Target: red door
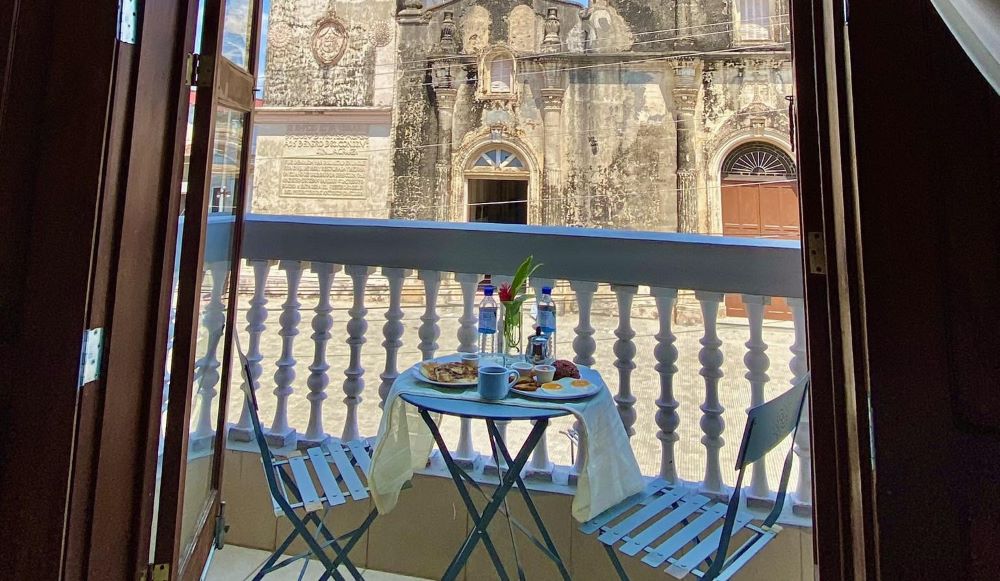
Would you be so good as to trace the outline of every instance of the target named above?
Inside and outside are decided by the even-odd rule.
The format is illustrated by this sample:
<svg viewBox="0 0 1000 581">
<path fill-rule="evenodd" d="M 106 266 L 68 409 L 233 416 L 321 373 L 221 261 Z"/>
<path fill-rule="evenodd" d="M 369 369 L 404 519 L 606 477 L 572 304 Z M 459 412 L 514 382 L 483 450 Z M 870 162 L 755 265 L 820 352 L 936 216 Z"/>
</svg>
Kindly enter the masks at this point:
<svg viewBox="0 0 1000 581">
<path fill-rule="evenodd" d="M 722 183 L 722 212 L 723 236 L 761 237 L 785 239 L 799 239 L 800 234 L 799 219 L 799 207 L 795 181 L 782 179 L 769 182 L 756 182 L 727 180 Z M 784 298 L 774 297 L 765 311 L 765 318 L 791 320 L 791 312 Z M 727 316 L 747 316 L 744 305 L 739 295 L 726 295 Z"/>
</svg>

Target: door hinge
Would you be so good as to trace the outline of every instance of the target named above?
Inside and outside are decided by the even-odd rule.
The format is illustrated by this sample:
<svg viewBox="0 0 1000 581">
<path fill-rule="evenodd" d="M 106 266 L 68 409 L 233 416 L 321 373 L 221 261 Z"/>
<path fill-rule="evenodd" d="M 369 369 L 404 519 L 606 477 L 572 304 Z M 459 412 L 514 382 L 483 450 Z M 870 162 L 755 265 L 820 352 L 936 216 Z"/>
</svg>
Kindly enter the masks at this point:
<svg viewBox="0 0 1000 581">
<path fill-rule="evenodd" d="M 228 532 L 229 528 L 225 521 L 225 510 L 226 502 L 220 502 L 218 512 L 216 517 L 214 534 L 215 538 L 215 545 L 216 549 L 221 550 L 224 548 L 225 538 L 225 534 Z"/>
<path fill-rule="evenodd" d="M 85 385 L 98 379 L 101 373 L 101 361 L 103 353 L 104 337 L 104 328 L 96 328 L 84 331 L 81 347 L 79 369 L 78 388 L 82 388 Z"/>
<path fill-rule="evenodd" d="M 185 81 L 188 86 L 195 86 L 199 87 L 208 85 L 212 82 L 214 71 L 213 62 L 210 56 L 193 53 L 189 53 L 187 59 L 187 69 Z"/>
<path fill-rule="evenodd" d="M 825 275 L 827 272 L 827 261 L 824 240 L 821 232 L 809 232 L 807 235 L 808 266 L 810 274 L 820 274 Z"/>
<path fill-rule="evenodd" d="M 170 565 L 167 563 L 153 563 L 148 566 L 142 577 L 142 581 L 169 581 L 170 575 Z"/>
<path fill-rule="evenodd" d="M 131 44 L 135 44 L 137 31 L 137 0 L 119 0 L 118 6 L 117 39 L 121 42 Z"/>
</svg>

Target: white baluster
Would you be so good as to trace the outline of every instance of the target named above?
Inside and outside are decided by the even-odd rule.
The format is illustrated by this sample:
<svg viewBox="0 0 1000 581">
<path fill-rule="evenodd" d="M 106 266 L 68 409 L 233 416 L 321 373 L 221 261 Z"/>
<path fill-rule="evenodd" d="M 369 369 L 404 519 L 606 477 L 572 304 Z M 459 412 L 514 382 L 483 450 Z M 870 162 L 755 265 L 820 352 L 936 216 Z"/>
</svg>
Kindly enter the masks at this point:
<svg viewBox="0 0 1000 581">
<path fill-rule="evenodd" d="M 792 496 L 793 510 L 796 514 L 807 516 L 812 514 L 812 485 L 810 419 L 809 410 L 810 398 L 807 394 L 794 443 L 794 452 L 798 459 L 798 481 Z M 794 328 L 794 341 L 790 348 L 792 355 L 789 366 L 793 376 L 791 383 L 795 383 L 808 373 L 808 363 L 806 357 L 806 327 L 804 301 L 800 298 L 789 298 L 788 303 L 792 311 Z"/>
<path fill-rule="evenodd" d="M 358 423 L 357 408 L 361 401 L 365 384 L 363 378 L 365 370 L 361 365 L 361 357 L 362 347 L 366 341 L 367 323 L 366 318 L 365 295 L 368 277 L 375 269 L 367 266 L 351 265 L 345 267 L 345 272 L 352 278 L 353 296 L 352 306 L 348 311 L 350 318 L 347 326 L 349 353 L 349 363 L 344 372 L 345 376 L 343 387 L 345 397 L 343 401 L 347 408 L 342 437 L 343 441 L 357 440 L 361 437 Z"/>
<path fill-rule="evenodd" d="M 260 338 L 266 327 L 265 322 L 267 318 L 266 282 L 270 269 L 274 262 L 266 260 L 253 260 L 248 263 L 254 270 L 254 291 L 253 296 L 249 302 L 250 306 L 246 315 L 247 324 L 245 328 L 249 336 L 246 355 L 249 366 L 253 390 L 259 389 L 261 375 L 263 369 L 261 363 L 263 357 L 260 350 Z M 237 425 L 231 428 L 229 434 L 230 439 L 238 441 L 252 441 L 252 426 L 247 406 L 243 405 Z"/>
<path fill-rule="evenodd" d="M 672 332 L 673 311 L 677 296 L 677 289 L 653 287 L 650 291 L 656 302 L 659 322 L 659 331 L 655 337 L 657 344 L 654 350 L 654 356 L 657 361 L 655 368 L 660 377 L 660 396 L 656 401 L 658 410 L 655 416 L 656 423 L 659 428 L 656 436 L 661 442 L 661 460 L 660 477 L 671 483 L 678 483 L 678 478 L 674 454 L 674 444 L 680 439 L 676 432 L 681 421 L 677 409 L 680 403 L 674 398 L 673 389 L 674 377 L 677 371 L 676 362 L 678 358 L 678 352 L 675 345 L 676 337 Z"/>
<path fill-rule="evenodd" d="M 459 320 L 459 326 L 457 337 L 459 343 L 458 352 L 465 353 L 478 353 L 478 347 L 478 321 L 476 309 L 476 292 L 479 282 L 482 278 L 481 274 L 469 273 L 455 273 L 455 279 L 460 283 L 463 302 L 463 310 Z"/>
<path fill-rule="evenodd" d="M 614 398 L 627 433 L 631 437 L 635 432 L 634 427 L 637 417 L 637 413 L 634 408 L 636 399 L 631 390 L 631 374 L 635 367 L 634 358 L 636 350 L 633 340 L 635 333 L 631 326 L 631 310 L 633 298 L 637 291 L 637 287 L 629 285 L 612 285 L 612 289 L 615 293 L 617 300 L 619 324 L 615 332 L 617 338 L 613 348 L 616 358 L 614 365 L 619 371 L 619 389 Z"/>
<path fill-rule="evenodd" d="M 379 407 L 383 409 L 385 400 L 395 380 L 399 375 L 397 367 L 397 354 L 403 343 L 401 339 L 404 331 L 404 326 L 402 322 L 404 315 L 401 304 L 402 287 L 405 279 L 413 271 L 397 268 L 382 268 L 382 273 L 388 281 L 390 290 L 389 305 L 385 315 L 386 322 L 383 327 L 384 340 L 382 344 L 386 353 L 384 370 L 380 375 L 381 382 L 378 390 L 380 399 Z"/>
<path fill-rule="evenodd" d="M 722 293 L 697 291 L 695 295 L 701 306 L 704 326 L 704 336 L 700 341 L 702 348 L 699 353 L 699 360 L 701 364 L 700 374 L 705 380 L 705 401 L 700 407 L 703 413 L 699 424 L 704 434 L 701 440 L 706 449 L 706 468 L 702 491 L 714 496 L 725 496 L 720 465 L 720 450 L 724 444 L 722 436 L 725 426 L 723 416 L 724 408 L 719 399 L 718 384 L 723 375 L 721 368 L 724 360 L 721 348 L 722 342 L 717 334 L 717 320 L 720 302 L 724 299 Z"/>
<path fill-rule="evenodd" d="M 272 446 L 285 446 L 296 441 L 296 429 L 289 426 L 288 417 L 288 398 L 293 392 L 292 384 L 296 375 L 295 369 L 296 361 L 293 355 L 293 342 L 299 332 L 298 328 L 301 318 L 299 310 L 298 292 L 303 267 L 309 263 L 283 259 L 279 264 L 279 269 L 285 271 L 287 287 L 287 297 L 282 306 L 282 312 L 279 318 L 280 329 L 278 333 L 282 341 L 282 347 L 280 356 L 276 363 L 277 367 L 274 377 L 276 387 L 273 393 L 276 397 L 276 406 L 275 415 L 267 439 Z"/>
<path fill-rule="evenodd" d="M 328 437 L 324 429 L 322 415 L 323 402 L 327 398 L 326 389 L 329 384 L 328 371 L 330 367 L 326 359 L 326 348 L 331 336 L 333 321 L 331 314 L 333 308 L 330 301 L 331 289 L 335 273 L 340 270 L 340 266 L 328 263 L 313 262 L 311 269 L 317 276 L 320 294 L 312 322 L 314 349 L 313 363 L 309 366 L 310 374 L 306 381 L 310 392 L 306 397 L 310 404 L 310 416 L 304 440 L 312 443 L 321 442 Z"/>
<path fill-rule="evenodd" d="M 440 335 L 440 329 L 438 323 L 440 317 L 437 313 L 437 303 L 441 280 L 441 273 L 437 271 L 420 270 L 417 277 L 424 283 L 425 297 L 425 308 L 424 313 L 420 318 L 422 322 L 418 331 L 418 335 L 421 341 L 418 347 L 424 360 L 433 359 L 438 348 L 437 340 Z"/>
<path fill-rule="evenodd" d="M 550 461 L 547 445 L 547 431 L 542 434 L 537 444 L 528 465 L 525 470 L 525 477 L 532 480 L 538 480 L 551 481 L 554 467 L 554 463 Z M 540 278 L 534 277 L 530 280 L 531 286 L 535 292 L 536 305 L 542 295 L 542 287 L 554 288 L 555 284 L 555 279 Z M 537 422 L 532 421 L 532 426 Z M 552 347 L 554 352 L 555 344 Z"/>
<path fill-rule="evenodd" d="M 503 311 L 502 306 L 499 314 L 498 312 L 498 344 L 497 348 L 499 352 L 505 352 L 506 347 L 502 330 Z M 513 276 L 493 274 L 490 278 L 492 283 L 498 290 L 503 283 L 511 284 L 513 280 Z M 497 468 L 494 460 L 491 455 L 484 461 L 484 473 L 489 474 L 497 474 Z M 509 420 L 497 420 L 496 424 L 502 440 L 506 443 L 507 441 L 506 436 Z M 501 462 L 506 466 L 504 459 L 500 458 Z M 522 348 L 524 344 L 522 337 Z"/>
<path fill-rule="evenodd" d="M 198 449 L 210 446 L 215 434 L 215 417 L 212 413 L 212 404 L 217 394 L 216 388 L 220 379 L 219 368 L 222 364 L 218 358 L 218 346 L 223 336 L 226 321 L 225 306 L 222 297 L 227 285 L 229 269 L 229 262 L 212 262 L 206 268 L 211 280 L 209 301 L 204 308 L 201 324 L 205 329 L 207 337 L 204 356 L 195 364 L 199 376 L 197 392 L 201 399 L 194 431 L 191 436 L 191 448 Z"/>
<path fill-rule="evenodd" d="M 474 273 L 456 273 L 455 278 L 460 283 L 463 302 L 463 310 L 459 320 L 459 326 L 457 337 L 459 344 L 458 351 L 465 353 L 477 353 L 479 348 L 477 341 L 478 337 L 478 319 L 476 309 L 476 291 L 482 275 Z M 464 468 L 474 467 L 480 456 L 474 448 L 471 419 L 467 418 L 461 418 L 459 442 L 454 455 L 455 462 Z"/>
<path fill-rule="evenodd" d="M 573 340 L 574 356 L 573 361 L 578 365 L 593 366 L 595 361 L 596 342 L 593 337 L 595 330 L 591 323 L 591 313 L 594 295 L 598 288 L 598 283 L 587 281 L 570 281 L 570 288 L 574 291 L 578 307 L 578 323 L 574 330 L 575 336 Z M 573 425 L 573 430 L 578 434 L 578 441 L 577 452 L 574 464 L 568 475 L 570 484 L 575 484 L 578 476 L 582 472 L 586 459 L 586 436 L 585 429 L 582 423 L 576 420 Z"/>
<path fill-rule="evenodd" d="M 765 402 L 765 387 L 770 378 L 767 373 L 770 363 L 766 351 L 768 347 L 763 338 L 763 321 L 765 306 L 770 303 L 770 297 L 743 295 L 742 298 L 748 315 L 749 339 L 745 344 L 747 351 L 743 360 L 747 370 L 745 377 L 750 382 L 750 408 Z M 768 481 L 765 457 L 751 465 L 751 480 L 747 497 L 749 503 L 764 506 L 772 504 L 771 493 Z"/>
</svg>

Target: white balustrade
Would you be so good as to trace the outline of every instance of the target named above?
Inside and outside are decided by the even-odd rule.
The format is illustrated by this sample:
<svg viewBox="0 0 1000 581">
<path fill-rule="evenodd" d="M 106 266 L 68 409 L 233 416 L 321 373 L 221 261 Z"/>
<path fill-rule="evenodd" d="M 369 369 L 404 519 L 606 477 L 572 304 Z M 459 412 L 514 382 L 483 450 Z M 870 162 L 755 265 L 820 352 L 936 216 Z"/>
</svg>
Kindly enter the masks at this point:
<svg viewBox="0 0 1000 581">
<path fill-rule="evenodd" d="M 402 287 L 405 279 L 413 271 L 397 268 L 383 268 L 382 273 L 389 283 L 389 305 L 385 314 L 386 322 L 383 327 L 384 340 L 382 344 L 385 350 L 385 365 L 384 370 L 380 375 L 381 382 L 378 391 L 380 399 L 379 407 L 383 409 L 385 400 L 395 379 L 399 376 L 397 358 L 399 350 L 403 344 L 402 339 L 404 328 L 402 321 L 405 316 L 401 306 Z"/>
<path fill-rule="evenodd" d="M 333 410 L 328 404 L 329 364 L 327 355 L 334 322 L 334 309 L 347 285 L 333 285 L 338 265 L 379 265 L 388 284 L 382 334 L 385 360 L 378 392 L 382 403 L 397 376 L 404 332 L 403 292 L 405 279 L 415 272 L 423 287 L 424 304 L 416 332 L 420 358 L 433 358 L 439 351 L 442 280 L 453 276 L 461 292 L 461 309 L 446 313 L 458 352 L 477 352 L 476 291 L 483 271 L 500 264 L 513 265 L 529 253 L 545 265 L 550 279 L 531 279 L 536 296 L 556 279 L 568 281 L 578 311 L 571 335 L 567 312 L 560 312 L 562 357 L 593 368 L 599 347 L 592 318 L 598 285 L 610 283 L 618 310 L 614 345 L 601 342 L 601 357 L 612 356 L 619 384 L 612 395 L 629 436 L 649 424 L 637 421 L 637 396 L 646 397 L 633 382 L 638 341 L 633 326 L 644 313 L 632 307 L 639 285 L 650 288 L 657 312 L 654 358 L 659 383 L 654 420 L 660 449 L 659 478 L 681 483 L 677 459 L 679 436 L 681 410 L 677 375 L 692 353 L 679 363 L 678 326 L 673 317 L 680 289 L 693 289 L 701 308 L 703 328 L 698 355 L 705 390 L 699 420 L 706 465 L 700 489 L 714 496 L 727 496 L 720 459 L 725 425 L 720 389 L 723 375 L 723 352 L 717 322 L 723 289 L 742 295 L 748 312 L 744 364 L 752 406 L 764 401 L 767 391 L 769 362 L 763 322 L 768 296 L 790 297 L 795 333 L 789 368 L 794 381 L 806 373 L 804 310 L 800 295 L 801 266 L 799 250 L 785 242 L 684 237 L 667 234 L 632 233 L 619 237 L 579 230 L 534 228 L 530 237 L 520 236 L 505 226 L 450 225 L 442 228 L 369 221 L 313 219 L 298 226 L 294 217 L 248 217 L 247 254 L 255 282 L 246 315 L 250 376 L 256 383 L 262 373 L 262 336 L 268 316 L 268 274 L 277 259 L 287 286 L 277 331 L 281 343 L 274 376 L 275 413 L 268 436 L 272 445 L 288 445 L 299 437 L 311 441 L 326 438 L 323 418 Z M 352 300 L 346 324 L 349 354 L 344 383 L 344 408 L 336 408 L 337 416 L 346 416 L 342 437 L 350 439 L 373 434 L 360 434 L 358 415 L 365 385 L 361 356 L 367 329 L 366 289 L 372 266 L 346 266 Z M 296 361 L 292 352 L 300 321 L 300 285 L 303 268 L 311 268 L 318 283 L 316 302 L 310 296 L 313 356 L 304 394 L 295 394 Z M 811 456 L 808 417 L 806 411 L 794 444 L 799 478 L 790 499 L 796 513 L 805 514 L 811 509 Z M 199 360 L 197 391 L 201 408 L 195 422 L 197 432 L 208 435 L 213 428 L 209 411 L 214 400 L 218 369 L 214 349 Z M 485 441 L 474 442 L 470 421 L 462 420 L 455 457 L 474 467 L 488 450 Z M 225 283 L 213 289 L 202 321 L 211 345 L 219 334 L 214 312 L 224 312 Z M 773 497 L 762 460 L 752 465 L 747 494 L 754 501 Z M 553 466 L 546 440 L 541 441 L 525 471 L 551 478 Z M 586 432 L 578 422 L 573 425 L 580 444 L 568 477 L 574 484 L 586 460 Z M 308 425 L 289 425 L 290 398 L 303 397 L 292 409 L 301 410 L 308 400 Z M 230 432 L 232 439 L 249 439 L 250 420 L 244 413 Z M 632 439 L 637 449 L 657 444 L 646 433 Z M 487 261 L 469 248 L 499 249 Z M 589 257 L 611 254 L 621 259 L 597 263 Z M 492 276 L 495 285 L 510 281 L 510 274 Z M 497 422 L 502 437 L 506 438 L 507 422 Z M 316 246 L 326 237 L 339 243 Z M 496 471 L 489 457 L 483 470 Z"/>
<path fill-rule="evenodd" d="M 297 430 L 289 425 L 288 412 L 288 400 L 293 392 L 292 384 L 296 375 L 295 367 L 296 363 L 293 353 L 294 338 L 300 333 L 298 327 L 301 319 L 298 292 L 303 268 L 306 263 L 292 260 L 281 260 L 278 267 L 285 272 L 287 292 L 286 300 L 282 305 L 282 312 L 279 318 L 279 334 L 282 344 L 280 356 L 276 363 L 277 369 L 274 375 L 276 403 L 275 415 L 267 437 L 270 444 L 276 446 L 284 446 L 296 441 Z"/>
<path fill-rule="evenodd" d="M 659 429 L 656 435 L 661 444 L 660 478 L 672 483 L 679 482 L 674 455 L 674 444 L 680 439 L 676 432 L 681 421 L 677 410 L 680 403 L 674 398 L 673 387 L 674 377 L 677 371 L 676 362 L 678 358 L 678 351 L 675 345 L 676 337 L 672 331 L 673 312 L 677 297 L 677 289 L 653 287 L 651 292 L 656 304 L 659 323 L 659 330 L 655 337 L 657 344 L 654 349 L 655 369 L 660 379 L 660 395 L 656 402 L 658 410 L 655 416 L 655 421 Z"/>
<path fill-rule="evenodd" d="M 253 268 L 254 278 L 253 295 L 249 302 L 250 306 L 246 315 L 248 339 L 246 355 L 250 370 L 251 386 L 246 386 L 244 381 L 245 388 L 257 390 L 260 384 L 260 379 L 263 369 L 261 362 L 263 358 L 260 348 L 260 342 L 262 334 L 266 329 L 267 309 L 266 286 L 267 278 L 274 261 L 266 260 L 250 260 L 249 265 Z M 247 406 L 243 405 L 241 409 L 241 414 L 237 424 L 230 429 L 229 435 L 231 439 L 239 441 L 250 441 L 252 437 L 252 425 Z"/>
<path fill-rule="evenodd" d="M 476 308 L 476 291 L 482 275 L 474 273 L 455 273 L 455 280 L 460 283 L 463 305 L 462 314 L 459 319 L 459 327 L 457 332 L 458 346 L 458 352 L 465 353 L 478 353 L 478 318 Z M 457 463 L 466 468 L 474 466 L 480 456 L 475 449 L 472 433 L 472 424 L 470 418 L 460 418 L 460 432 L 458 445 L 453 455 Z"/>
<path fill-rule="evenodd" d="M 636 399 L 631 390 L 631 374 L 635 367 L 634 359 L 636 350 L 633 340 L 635 333 L 631 326 L 631 312 L 633 299 L 637 291 L 637 287 L 632 285 L 612 285 L 612 290 L 616 293 L 619 324 L 614 333 L 617 338 L 613 348 L 616 358 L 614 365 L 618 370 L 619 376 L 619 389 L 614 398 L 627 433 L 631 437 L 635 432 L 634 427 L 637 417 L 637 413 L 634 408 Z"/>
<path fill-rule="evenodd" d="M 810 424 L 809 407 L 811 398 L 807 393 L 794 443 L 794 452 L 798 459 L 798 479 L 796 487 L 792 494 L 793 512 L 803 516 L 810 516 L 812 512 L 812 485 Z M 794 341 L 790 348 L 792 355 L 789 366 L 792 376 L 791 383 L 797 383 L 808 371 L 808 363 L 806 357 L 806 326 L 804 304 L 802 298 L 789 298 L 788 303 L 792 311 L 794 330 Z"/>
<path fill-rule="evenodd" d="M 574 352 L 573 362 L 578 365 L 593 366 L 595 362 L 596 342 L 593 337 L 595 330 L 591 323 L 591 314 L 594 295 L 598 288 L 598 283 L 587 281 L 570 281 L 570 287 L 576 297 L 578 308 L 578 322 L 574 330 L 573 348 Z M 577 419 L 572 426 L 577 435 L 577 452 L 573 467 L 569 473 L 569 479 L 571 483 L 575 483 L 576 479 L 582 472 L 586 456 L 586 435 L 584 425 Z"/>
<path fill-rule="evenodd" d="M 353 302 L 348 312 L 350 316 L 347 326 L 349 353 L 349 362 L 344 372 L 345 376 L 343 387 L 345 397 L 343 401 L 346 407 L 346 416 L 342 436 L 343 442 L 361 438 L 358 422 L 357 409 L 362 400 L 362 394 L 365 385 L 364 378 L 365 369 L 361 365 L 362 348 L 366 341 L 367 323 L 366 318 L 365 296 L 368 278 L 375 269 L 367 266 L 350 265 L 345 267 L 345 272 L 352 278 Z"/>
<path fill-rule="evenodd" d="M 224 333 L 226 319 L 225 304 L 222 299 L 228 280 L 230 262 L 211 262 L 206 267 L 208 277 L 211 281 L 209 299 L 204 308 L 201 323 L 206 332 L 205 353 L 195 364 L 198 377 L 197 388 L 200 403 L 194 431 L 191 436 L 191 448 L 199 448 L 210 445 L 215 433 L 215 416 L 212 412 L 212 404 L 217 394 L 216 388 L 220 379 L 219 367 L 221 363 L 218 357 L 218 347 Z"/>
<path fill-rule="evenodd" d="M 723 298 L 723 293 L 705 292 L 696 292 L 695 295 L 700 304 L 703 317 L 704 335 L 700 341 L 702 348 L 699 352 L 699 361 L 702 366 L 699 373 L 703 377 L 705 385 L 705 401 L 700 407 L 703 413 L 699 424 L 704 434 L 701 440 L 706 449 L 706 468 L 701 490 L 713 496 L 725 496 L 720 465 L 720 450 L 724 444 L 722 436 L 725 426 L 723 415 L 724 409 L 719 398 L 719 381 L 723 376 L 722 366 L 724 358 L 721 349 L 722 342 L 717 333 L 717 320 L 720 302 Z"/>
<path fill-rule="evenodd" d="M 314 262 L 310 268 L 317 277 L 320 293 L 312 322 L 314 350 L 313 362 L 309 367 L 310 374 L 306 383 L 310 392 L 307 396 L 310 406 L 310 416 L 304 440 L 308 442 L 320 442 L 328 438 L 323 425 L 323 403 L 327 398 L 326 389 L 329 384 L 328 371 L 330 366 L 326 359 L 327 345 L 331 337 L 331 329 L 333 325 L 331 298 L 331 289 L 335 274 L 341 266 L 328 263 Z"/>
<path fill-rule="evenodd" d="M 763 338 L 763 323 L 765 307 L 770 303 L 770 298 L 752 295 L 743 295 L 742 299 L 748 316 L 749 339 L 745 344 L 747 351 L 743 359 L 747 371 L 745 376 L 750 386 L 750 408 L 765 403 L 765 387 L 770 378 L 767 372 L 770 362 L 766 352 L 768 346 Z M 749 502 L 761 504 L 769 504 L 771 493 L 768 481 L 765 457 L 751 465 L 751 479 L 747 497 Z"/>
</svg>

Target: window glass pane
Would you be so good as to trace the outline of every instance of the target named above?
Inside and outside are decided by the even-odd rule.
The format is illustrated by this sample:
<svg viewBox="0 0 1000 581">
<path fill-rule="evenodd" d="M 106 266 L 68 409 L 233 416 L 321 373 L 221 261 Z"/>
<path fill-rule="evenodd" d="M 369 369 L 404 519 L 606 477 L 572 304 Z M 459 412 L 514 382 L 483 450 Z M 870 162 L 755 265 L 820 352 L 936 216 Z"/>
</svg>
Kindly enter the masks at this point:
<svg viewBox="0 0 1000 581">
<path fill-rule="evenodd" d="M 250 35 L 253 22 L 253 0 L 227 0 L 225 8 L 222 44 L 222 55 L 235 65 L 245 69 L 249 68 Z"/>
</svg>

